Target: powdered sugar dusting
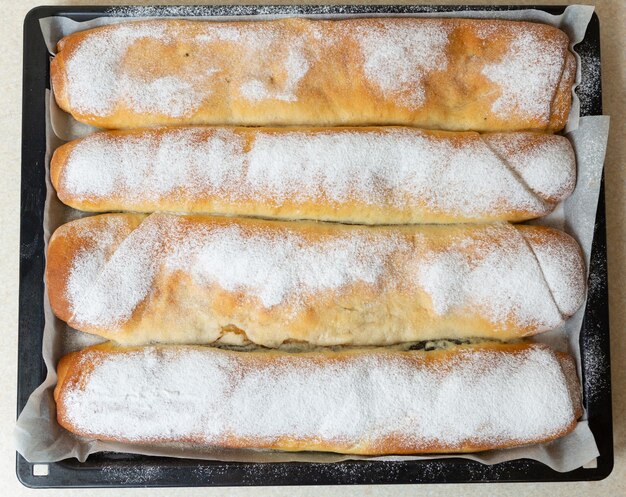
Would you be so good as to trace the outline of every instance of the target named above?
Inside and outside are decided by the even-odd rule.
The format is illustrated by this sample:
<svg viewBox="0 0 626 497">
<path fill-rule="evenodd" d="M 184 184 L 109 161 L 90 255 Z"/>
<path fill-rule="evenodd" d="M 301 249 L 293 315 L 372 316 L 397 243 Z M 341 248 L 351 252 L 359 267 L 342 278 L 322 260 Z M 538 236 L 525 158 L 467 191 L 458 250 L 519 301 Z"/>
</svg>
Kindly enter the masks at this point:
<svg viewBox="0 0 626 497">
<path fill-rule="evenodd" d="M 590 48 L 591 43 L 587 43 L 584 41 L 575 48 L 580 57 L 582 80 L 575 90 L 580 100 L 581 109 L 580 110 L 582 116 L 592 115 L 597 111 L 597 107 L 600 94 L 601 84 L 600 56 L 595 48 Z"/>
<path fill-rule="evenodd" d="M 511 133 L 505 134 L 496 133 L 484 135 L 485 140 L 521 178 L 528 188 L 543 198 L 555 201 L 569 195 L 574 189 L 576 182 L 576 175 L 575 156 L 571 144 L 567 138 L 559 135 L 546 135 L 530 133 Z"/>
<path fill-rule="evenodd" d="M 154 20 L 110 25 L 87 33 L 76 46 L 68 43 L 67 66 L 59 65 L 61 77 L 67 76 L 66 106 L 80 118 L 109 127 L 129 127 L 134 124 L 216 124 L 223 123 L 297 125 L 369 124 L 379 122 L 448 128 L 452 125 L 466 129 L 494 129 L 494 125 L 482 117 L 490 105 L 492 112 L 511 121 L 513 129 L 550 125 L 551 103 L 559 88 L 566 54 L 565 37 L 529 23 L 450 19 L 345 19 L 336 21 L 289 18 L 266 21 L 220 22 L 176 20 Z M 475 50 L 473 36 L 483 36 L 492 28 L 506 53 L 500 54 L 493 43 L 483 42 L 485 50 Z M 368 101 L 362 106 L 354 106 L 354 94 Z M 466 115 L 465 106 L 477 105 L 473 117 Z M 495 85 L 485 85 L 476 72 L 480 72 Z M 426 103 L 436 106 L 437 112 L 426 112 Z M 449 50 L 449 42 L 458 38 L 462 41 Z M 64 58 L 62 41 L 59 57 Z M 386 104 L 377 108 L 376 100 Z"/>
<path fill-rule="evenodd" d="M 67 296 L 70 301 L 78 304 L 84 296 L 84 292 L 92 285 L 95 276 L 101 271 L 110 255 L 111 248 L 115 243 L 115 235 L 121 231 L 124 225 L 123 218 L 116 216 L 101 217 L 103 223 L 100 229 L 89 229 L 89 225 L 74 223 L 68 224 L 69 235 L 79 234 L 83 241 L 88 245 L 75 256 L 72 263 L 71 276 L 68 280 L 67 287 Z"/>
<path fill-rule="evenodd" d="M 142 85 L 142 92 L 136 92 L 130 95 L 130 101 L 133 108 L 140 112 L 158 112 L 175 117 L 183 116 L 187 114 L 198 105 L 199 96 L 191 83 L 180 78 L 169 76 L 155 79 Z M 204 74 L 210 76 L 213 71 L 205 71 Z"/>
<path fill-rule="evenodd" d="M 312 243 L 308 243 L 295 232 L 284 230 L 277 232 L 258 230 L 251 236 L 235 224 L 221 229 L 196 232 L 197 240 L 189 240 L 187 245 L 167 261 L 171 270 L 191 268 L 191 272 L 195 279 L 204 283 L 216 283 L 226 290 L 231 291 L 245 290 L 259 298 L 263 306 L 268 308 L 288 300 L 304 302 L 307 295 L 327 289 L 336 289 L 358 282 L 374 284 L 382 273 L 386 257 L 397 248 L 400 242 L 392 237 L 366 236 L 362 233 L 354 233 Z"/>
<path fill-rule="evenodd" d="M 301 38 L 294 44 L 289 47 L 286 55 L 283 60 L 283 75 L 281 85 L 270 85 L 267 80 L 268 78 L 256 78 L 245 81 L 240 85 L 239 89 L 242 96 L 248 100 L 255 101 L 266 99 L 273 99 L 292 102 L 297 100 L 296 92 L 299 82 L 308 72 L 310 65 L 305 55 L 305 39 Z M 262 54 L 256 54 L 257 57 Z M 276 79 L 272 77 L 273 82 Z M 267 44 L 271 43 L 270 39 Z"/>
<path fill-rule="evenodd" d="M 433 71 L 444 70 L 447 66 L 446 50 L 450 27 L 440 22 L 433 21 L 414 25 L 377 23 L 377 26 L 358 27 L 354 32 L 364 59 L 363 65 L 366 77 L 384 95 L 390 93 L 403 104 L 410 108 L 420 107 L 425 102 L 426 94 L 422 79 Z"/>
<path fill-rule="evenodd" d="M 155 481 L 163 478 L 163 471 L 162 467 L 145 465 L 133 461 L 132 463 L 122 462 L 115 464 L 106 465 L 101 468 L 102 476 L 108 481 L 115 482 L 116 484 L 129 485 L 145 485 L 154 484 Z"/>
<path fill-rule="evenodd" d="M 608 390 L 609 384 L 608 378 L 610 378 L 609 363 L 606 351 L 606 347 L 600 334 L 604 331 L 600 329 L 594 329 L 591 333 L 587 334 L 584 339 L 584 343 L 581 348 L 584 352 L 583 366 L 584 374 L 584 390 L 589 403 L 597 399 L 597 397 L 603 394 Z"/>
<path fill-rule="evenodd" d="M 204 25 L 202 33 L 195 36 L 195 41 L 208 44 L 218 41 L 227 41 L 239 47 L 246 47 L 239 56 L 244 67 L 237 74 L 238 90 L 241 96 L 250 101 L 272 99 L 290 102 L 297 100 L 296 93 L 299 82 L 307 73 L 310 66 L 307 45 L 307 34 L 291 40 L 289 44 L 285 45 L 285 33 L 277 24 L 264 24 L 265 29 L 260 30 L 250 24 L 213 26 L 209 23 Z M 280 54 L 281 64 L 274 64 L 270 61 L 275 54 Z M 315 32 L 314 28 L 310 26 L 310 31 Z"/>
<path fill-rule="evenodd" d="M 440 315 L 465 309 L 480 309 L 480 314 L 495 323 L 513 319 L 517 322 L 536 325 L 541 332 L 554 328 L 563 322 L 563 317 L 556 304 L 534 255 L 519 232 L 512 226 L 503 224 L 486 227 L 483 232 L 472 238 L 460 238 L 451 242 L 445 251 L 435 253 L 418 266 L 416 273 L 417 281 L 431 297 L 435 312 Z M 565 256 L 557 251 L 553 256 Z M 576 308 L 580 303 L 580 299 L 576 299 Z"/>
<path fill-rule="evenodd" d="M 168 33 L 164 24 L 154 23 L 132 23 L 108 28 L 98 36 L 89 36 L 84 39 L 67 61 L 68 92 L 71 105 L 82 112 L 103 116 L 113 111 L 116 105 L 122 103 L 140 113 L 160 113 L 174 117 L 182 117 L 193 111 L 202 102 L 202 97 L 193 83 L 207 77 L 197 73 L 195 67 L 187 67 L 184 78 L 171 76 L 151 77 L 147 71 L 135 71 L 123 70 L 123 59 L 134 44 L 151 40 L 159 40 L 172 43 L 173 39 Z"/>
<path fill-rule="evenodd" d="M 164 251 L 163 242 L 166 238 L 165 234 L 172 225 L 167 217 L 159 223 L 143 223 L 124 239 L 105 262 L 101 250 L 80 252 L 74 260 L 68 282 L 68 298 L 70 302 L 74 319 L 80 322 L 88 322 L 98 326 L 104 326 L 113 322 L 127 320 L 140 302 L 149 294 L 152 281 L 158 266 L 158 256 Z M 106 229 L 102 231 L 104 241 L 107 237 Z"/>
<path fill-rule="evenodd" d="M 482 74 L 500 86 L 500 94 L 492 106 L 492 111 L 504 118 L 510 117 L 512 113 L 524 115 L 544 121 L 549 121 L 552 102 L 564 66 L 563 47 L 551 40 L 542 40 L 535 30 L 527 27 L 523 29 L 511 28 L 512 38 L 508 50 L 503 54 L 500 62 L 485 66 L 482 70 Z"/>
<path fill-rule="evenodd" d="M 202 128 L 169 129 L 159 140 L 151 129 L 140 133 L 119 135 L 104 133 L 97 133 L 90 135 L 78 143 L 68 159 L 67 167 L 62 186 L 80 198 L 92 198 L 121 195 L 129 202 L 148 199 L 156 200 L 184 189 L 189 201 L 208 189 L 214 192 L 223 192 L 226 185 L 240 181 L 244 158 L 243 143 L 240 136 L 226 129 L 216 130 L 208 135 L 202 132 Z"/>
<path fill-rule="evenodd" d="M 174 118 L 189 117 L 212 92 L 212 80 L 219 76 L 230 79 L 224 60 L 211 52 L 213 43 L 227 41 L 247 48 L 245 60 L 240 61 L 245 67 L 238 76 L 241 82 L 239 89 L 242 96 L 250 100 L 271 99 L 294 101 L 298 84 L 308 71 L 309 64 L 306 52 L 306 37 L 302 37 L 290 44 L 283 59 L 282 68 L 278 69 L 264 62 L 271 51 L 281 51 L 284 33 L 273 25 L 261 32 L 248 24 L 224 26 L 213 23 L 193 23 L 194 31 L 200 33 L 182 43 L 179 38 L 188 25 L 159 22 L 137 22 L 112 26 L 84 38 L 67 60 L 68 90 L 71 105 L 81 112 L 104 116 L 115 111 L 116 106 L 124 105 L 138 113 L 159 113 Z M 193 61 L 186 63 L 173 61 L 169 55 L 166 63 L 143 61 L 140 67 L 132 53 L 137 44 L 156 44 L 151 56 L 158 57 L 159 47 L 179 44 L 185 53 L 175 54 L 184 57 L 193 56 Z M 158 70 L 151 68 L 151 64 L 160 64 Z"/>
<path fill-rule="evenodd" d="M 567 316 L 573 315 L 584 299 L 586 289 L 585 276 L 586 272 L 579 248 L 574 240 L 563 233 L 560 237 L 551 237 L 550 243 L 531 243 L 532 251 L 537 259 L 546 282 L 561 313 Z M 534 237 L 541 236 L 540 233 L 533 233 Z"/>
<path fill-rule="evenodd" d="M 73 259 L 67 285 L 67 295 L 77 326 L 105 326 L 112 329 L 128 320 L 143 301 L 148 302 L 156 290 L 152 282 L 156 274 L 163 282 L 172 279 L 177 271 L 189 276 L 202 288 L 219 288 L 238 297 L 240 305 L 260 309 L 283 305 L 285 316 L 295 315 L 322 294 L 348 292 L 362 284 L 372 292 L 374 299 L 400 287 L 405 294 L 415 295 L 415 305 L 423 306 L 436 314 L 457 316 L 474 314 L 499 326 L 523 328 L 532 333 L 554 328 L 562 323 L 564 315 L 580 305 L 585 290 L 563 288 L 582 279 L 582 265 L 573 264 L 581 257 L 575 245 L 565 244 L 541 253 L 541 267 L 530 247 L 537 242 L 531 237 L 526 240 L 512 225 L 488 225 L 457 229 L 450 234 L 445 227 L 388 229 L 354 228 L 323 232 L 312 238 L 297 226 L 249 221 L 214 222 L 174 215 L 152 214 L 117 246 L 107 247 L 113 253 L 105 259 L 98 250 L 84 249 Z M 542 267 L 549 269 L 550 285 L 546 281 Z M 551 286 L 557 289 L 558 306 L 551 291 Z M 422 296 L 425 291 L 431 302 L 425 302 Z M 552 258 L 563 259 L 567 263 L 553 262 Z M 554 286 L 553 280 L 564 281 Z"/>
<path fill-rule="evenodd" d="M 150 347 L 137 351 L 103 355 L 87 350 L 82 355 L 82 364 L 92 360 L 96 366 L 66 385 L 60 398 L 67 420 L 79 430 L 96 437 L 113 437 L 135 442 L 193 440 L 201 444 L 224 445 L 233 437 L 244 439 L 250 447 L 265 447 L 286 436 L 302 441 L 332 443 L 345 447 L 365 446 L 376 452 L 389 436 L 415 451 L 434 443 L 452 451 L 466 443 L 493 444 L 526 443 L 562 433 L 574 422 L 577 409 L 558 360 L 550 349 L 541 345 L 531 345 L 515 353 L 469 348 L 450 354 L 444 363 L 426 361 L 427 353 L 391 353 L 378 350 L 344 355 L 340 360 L 333 360 L 333 353 L 275 355 L 268 361 L 260 354 L 223 352 L 215 349 Z"/>
<path fill-rule="evenodd" d="M 90 250 L 79 254 L 73 261 L 68 282 L 68 297 L 76 322 L 100 326 L 115 325 L 128 319 L 136 306 L 149 297 L 154 276 L 159 269 L 171 273 L 182 270 L 192 275 L 199 284 L 211 285 L 216 284 L 228 291 L 246 291 L 263 306 L 268 308 L 286 301 L 294 305 L 301 305 L 308 295 L 327 289 L 338 289 L 356 282 L 374 284 L 382 272 L 387 256 L 399 247 L 400 239 L 393 236 L 383 236 L 360 231 L 323 238 L 318 242 L 308 242 L 295 230 L 254 227 L 246 229 L 245 236 L 240 225 L 193 224 L 180 217 L 161 214 L 152 214 L 122 242 L 106 262 L 97 250 L 93 255 Z"/>
<path fill-rule="evenodd" d="M 235 213 L 240 200 L 253 200 L 264 205 L 281 206 L 287 201 L 302 205 L 308 202 L 354 203 L 409 209 L 423 208 L 437 214 L 459 219 L 503 218 L 511 211 L 526 211 L 529 218 L 547 214 L 556 202 L 571 192 L 575 182 L 575 161 L 568 140 L 530 133 L 478 135 L 473 133 L 443 135 L 407 128 L 317 131 L 247 131 L 241 128 L 181 128 L 158 131 L 146 130 L 122 135 L 111 133 L 93 134 L 77 143 L 70 156 L 60 182 L 63 193 L 80 200 L 115 200 L 123 208 L 131 210 L 139 208 L 134 202 L 153 201 L 156 209 L 165 199 L 175 204 L 179 210 L 186 210 L 194 200 L 213 197 L 231 202 Z M 252 137 L 249 148 L 244 146 L 245 137 Z"/>
</svg>

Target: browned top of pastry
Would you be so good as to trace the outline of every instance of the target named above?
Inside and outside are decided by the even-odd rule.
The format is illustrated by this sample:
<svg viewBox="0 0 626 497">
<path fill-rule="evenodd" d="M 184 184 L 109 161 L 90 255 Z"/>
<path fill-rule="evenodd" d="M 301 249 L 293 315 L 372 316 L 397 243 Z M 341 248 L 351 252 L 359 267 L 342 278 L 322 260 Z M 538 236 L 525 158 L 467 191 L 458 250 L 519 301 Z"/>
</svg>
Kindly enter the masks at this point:
<svg viewBox="0 0 626 497">
<path fill-rule="evenodd" d="M 349 350 L 300 353 L 272 352 L 230 352 L 209 347 L 167 346 L 126 349 L 103 345 L 64 356 L 58 367 L 59 382 L 55 391 L 59 424 L 76 433 L 91 438 L 136 443 L 187 442 L 207 446 L 293 450 L 318 450 L 360 454 L 391 454 L 437 452 L 467 452 L 549 441 L 571 431 L 582 413 L 579 388 L 573 359 L 542 344 L 494 344 L 484 343 L 427 351 L 401 351 L 390 349 Z"/>
<path fill-rule="evenodd" d="M 456 130 L 561 130 L 565 125 L 570 108 L 576 61 L 568 48 L 569 40 L 562 31 L 544 24 L 498 20 L 401 18 L 350 19 L 329 21 L 296 18 L 264 21 L 212 22 L 177 20 L 142 21 L 105 26 L 73 34 L 61 40 L 50 70 L 57 103 L 79 120 L 104 128 L 125 128 L 167 124 L 310 125 L 403 125 Z"/>
<path fill-rule="evenodd" d="M 273 128 L 225 127 L 162 127 L 147 129 L 99 132 L 56 148 L 51 163 L 50 177 L 60 199 L 75 208 L 90 211 L 191 212 L 289 219 L 310 219 L 365 224 L 393 224 L 510 221 L 519 221 L 547 214 L 574 189 L 576 178 L 575 156 L 568 139 L 563 136 L 532 132 L 487 133 L 435 131 L 404 127 Z"/>
<path fill-rule="evenodd" d="M 50 240 L 47 261 L 47 286 L 53 311 L 77 329 L 99 334 L 126 343 L 165 342 L 210 343 L 233 328 L 244 332 L 251 341 L 272 347 L 292 339 L 321 345 L 352 344 L 382 345 L 406 341 L 463 336 L 492 336 L 504 339 L 556 328 L 581 305 L 585 289 L 584 266 L 579 248 L 573 238 L 556 230 L 538 226 L 486 225 L 423 225 L 404 227 L 368 227 L 309 222 L 283 222 L 248 219 L 181 216 L 159 213 L 148 216 L 123 214 L 93 216 L 68 223 L 57 230 Z"/>
</svg>

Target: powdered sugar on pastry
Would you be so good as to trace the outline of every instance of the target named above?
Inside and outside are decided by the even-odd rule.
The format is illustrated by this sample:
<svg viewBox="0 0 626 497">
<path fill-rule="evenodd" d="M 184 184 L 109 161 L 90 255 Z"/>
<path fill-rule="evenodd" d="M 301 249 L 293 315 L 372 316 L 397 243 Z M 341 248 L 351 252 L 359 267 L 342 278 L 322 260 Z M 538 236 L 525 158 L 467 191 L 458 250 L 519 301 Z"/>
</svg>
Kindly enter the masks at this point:
<svg viewBox="0 0 626 497">
<path fill-rule="evenodd" d="M 274 88 L 266 82 L 259 78 L 253 79 L 245 82 L 241 84 L 239 89 L 242 96 L 248 100 L 253 101 L 257 101 L 267 99 L 275 99 L 289 102 L 297 100 L 296 91 L 298 83 L 306 74 L 309 68 L 309 64 L 304 54 L 304 40 L 300 40 L 299 44 L 295 46 L 291 46 L 288 50 L 284 60 L 283 67 L 284 77 L 281 85 Z"/>
<path fill-rule="evenodd" d="M 98 274 L 102 271 L 113 252 L 112 247 L 116 247 L 120 241 L 119 238 L 122 234 L 126 225 L 123 218 L 116 216 L 102 216 L 103 222 L 98 229 L 93 230 L 83 225 L 79 230 L 77 224 L 67 224 L 68 236 L 79 235 L 85 244 L 84 248 L 77 253 L 72 264 L 72 274 L 68 281 L 67 290 L 68 298 L 77 306 L 81 306 L 80 302 L 84 299 Z"/>
<path fill-rule="evenodd" d="M 186 219 L 171 215 L 153 214 L 126 237 L 105 264 L 98 250 L 95 255 L 88 251 L 80 252 L 73 262 L 68 284 L 68 296 L 73 312 L 73 317 L 77 322 L 100 326 L 112 325 L 128 320 L 132 312 L 144 299 L 149 298 L 155 273 L 160 269 L 170 274 L 180 270 L 192 275 L 197 283 L 209 286 L 216 284 L 225 290 L 233 292 L 245 291 L 263 306 L 267 308 L 286 302 L 300 307 L 308 296 L 324 290 L 337 290 L 355 283 L 374 285 L 382 272 L 387 258 L 402 242 L 392 234 L 385 236 L 356 231 L 335 237 L 326 237 L 317 242 L 311 243 L 294 231 L 284 228 L 275 230 L 259 228 L 244 229 L 236 223 L 218 225 L 189 223 Z"/>
<path fill-rule="evenodd" d="M 444 70 L 447 66 L 446 46 L 452 26 L 436 22 L 425 23 L 416 28 L 416 26 L 398 24 L 392 26 L 380 20 L 375 26 L 358 27 L 355 34 L 364 58 L 363 66 L 366 77 L 384 96 L 391 94 L 409 108 L 419 107 L 424 103 L 426 95 L 422 80 L 429 72 Z"/>
<path fill-rule="evenodd" d="M 386 343 L 447 336 L 449 323 L 473 322 L 488 336 L 533 334 L 559 326 L 584 297 L 584 271 L 578 246 L 562 232 L 543 232 L 541 228 L 494 225 L 373 228 L 196 217 L 155 214 L 147 217 L 131 216 L 142 224 L 107 248 L 105 255 L 75 239 L 71 242 L 82 248 L 70 259 L 62 263 L 69 265 L 65 292 L 71 314 L 69 323 L 81 330 L 124 330 L 127 323 L 147 331 L 160 325 L 152 320 L 162 312 L 169 318 L 191 309 L 190 325 L 205 332 L 194 340 L 217 340 L 222 327 L 233 325 L 263 343 L 274 346 L 294 337 L 314 343 L 367 343 L 382 334 Z M 531 247 L 540 244 L 551 244 L 554 237 L 554 247 L 539 251 L 540 265 Z M 362 332 L 386 322 L 390 330 Z M 70 229 L 77 230 L 77 225 L 99 219 L 95 218 L 75 222 Z M 333 334 L 321 336 L 329 324 L 332 320 Z"/>
<path fill-rule="evenodd" d="M 521 232 L 532 251 L 538 262 L 547 284 L 561 313 L 567 315 L 574 314 L 585 297 L 585 283 L 581 276 L 585 274 L 584 264 L 580 256 L 580 249 L 572 238 L 567 236 L 556 237 L 551 239 L 550 243 L 545 243 L 547 234 L 540 231 L 525 230 Z"/>
<path fill-rule="evenodd" d="M 485 227 L 478 237 L 451 239 L 446 249 L 433 254 L 420 261 L 417 271 L 417 280 L 432 299 L 434 311 L 440 315 L 467 308 L 480 309 L 480 313 L 493 322 L 505 321 L 512 318 L 525 323 L 532 322 L 544 329 L 554 328 L 562 322 L 562 316 L 548 288 L 541 268 L 534 259 L 533 253 L 526 248 L 526 241 L 517 229 L 510 225 L 503 224 Z M 552 254 L 558 258 L 565 257 L 566 251 L 559 248 Z M 575 285 L 580 292 L 580 284 Z"/>
<path fill-rule="evenodd" d="M 560 360 L 546 345 L 535 344 L 504 350 L 475 346 L 454 348 L 433 360 L 433 352 L 398 352 L 376 349 L 365 352 L 329 352 L 308 354 L 228 352 L 210 348 L 176 347 L 151 347 L 127 352 L 84 350 L 77 359 L 77 367 L 61 387 L 58 398 L 60 421 L 68 428 L 89 437 L 144 443 L 183 441 L 228 447 L 309 449 L 359 453 L 438 452 L 461 450 L 466 446 L 482 449 L 531 443 L 557 437 L 571 430 L 580 411 L 580 394 L 569 377 L 574 368 L 563 370 Z"/>
<path fill-rule="evenodd" d="M 196 35 L 195 40 L 202 43 L 214 43 L 218 41 L 226 41 L 246 46 L 251 51 L 246 57 L 246 71 L 250 74 L 242 75 L 238 89 L 239 93 L 246 99 L 252 101 L 267 99 L 273 99 L 285 101 L 293 101 L 297 99 L 296 92 L 299 81 L 305 76 L 310 66 L 307 54 L 307 36 L 300 37 L 288 46 L 282 58 L 282 67 L 276 68 L 264 63 L 266 57 L 280 46 L 283 34 L 275 26 L 268 26 L 263 33 L 244 24 L 217 28 L 207 24 L 202 34 Z"/>
<path fill-rule="evenodd" d="M 549 119 L 553 98 L 563 71 L 564 63 L 562 48 L 555 44 L 547 43 L 539 37 L 539 34 L 530 29 L 525 30 L 511 30 L 512 40 L 508 49 L 503 55 L 500 62 L 485 66 L 482 70 L 482 74 L 500 86 L 500 94 L 492 106 L 492 111 L 505 118 L 513 112 L 527 115 L 534 118 Z"/>
<path fill-rule="evenodd" d="M 563 129 L 569 109 L 574 62 L 565 33 L 547 25 L 499 20 L 399 18 L 386 17 L 332 20 L 291 18 L 262 21 L 193 21 L 166 19 L 121 23 L 75 33 L 61 40 L 50 70 L 58 104 L 79 120 L 100 127 L 120 129 L 178 124 L 274 126 L 404 125 L 437 129 L 491 131 L 528 129 L 554 131 Z"/>
<path fill-rule="evenodd" d="M 157 223 L 144 223 L 132 231 L 130 235 L 121 241 L 114 252 L 110 253 L 106 259 L 103 249 L 110 248 L 106 246 L 106 241 L 111 239 L 106 229 L 102 230 L 102 240 L 98 249 L 79 252 L 73 263 L 70 277 L 68 281 L 68 297 L 72 303 L 73 318 L 80 322 L 89 322 L 100 325 L 111 322 L 112 316 L 116 322 L 129 319 L 137 305 L 149 294 L 154 276 L 159 264 L 159 257 L 166 249 L 164 245 L 169 228 L 175 228 L 174 221 L 166 218 Z"/>
<path fill-rule="evenodd" d="M 494 133 L 482 135 L 483 140 L 519 177 L 532 192 L 549 202 L 557 201 L 570 194 L 574 189 L 576 182 L 576 176 L 575 157 L 573 149 L 567 138 L 557 135 L 550 135 L 530 133 Z"/>
<path fill-rule="evenodd" d="M 228 128 L 182 128 L 143 130 L 123 134 L 112 132 L 94 134 L 70 145 L 71 151 L 62 167 L 57 185 L 61 200 L 80 208 L 139 210 L 167 210 L 252 214 L 283 217 L 317 216 L 321 219 L 369 223 L 368 214 L 374 209 L 388 212 L 386 222 L 443 222 L 469 220 L 525 219 L 544 215 L 574 189 L 576 164 L 567 138 L 531 133 L 510 133 L 479 135 L 474 133 L 434 133 L 408 128 L 342 128 L 331 130 L 295 130 Z M 336 211 L 339 206 L 345 208 L 354 204 L 353 214 Z"/>
<path fill-rule="evenodd" d="M 120 71 L 122 62 L 134 44 L 148 43 L 152 39 L 161 39 L 173 44 L 174 39 L 166 30 L 164 25 L 155 23 L 132 23 L 106 30 L 101 36 L 86 38 L 67 61 L 68 77 L 68 92 L 71 104 L 83 112 L 104 115 L 114 110 L 114 106 L 121 102 L 141 113 L 161 113 L 175 117 L 181 117 L 191 112 L 201 103 L 202 97 L 192 82 L 201 80 L 207 76 L 197 73 L 194 67 L 188 67 L 184 78 L 165 75 L 158 76 L 138 67 Z"/>
<path fill-rule="evenodd" d="M 338 289 L 356 283 L 374 285 L 382 273 L 386 259 L 402 242 L 393 236 L 381 236 L 356 233 L 308 244 L 297 232 L 260 230 L 250 234 L 234 224 L 220 229 L 199 230 L 186 240 L 184 245 L 178 247 L 167 261 L 168 269 L 189 271 L 197 281 L 207 284 L 216 283 L 226 290 L 234 292 L 244 290 L 259 298 L 263 306 L 269 308 L 287 300 L 303 305 L 308 295 L 329 289 Z"/>
<path fill-rule="evenodd" d="M 179 195 L 183 197 L 198 196 L 205 190 L 223 193 L 226 185 L 240 181 L 244 163 L 244 141 L 236 134 L 224 128 L 207 135 L 199 128 L 182 128 L 169 130 L 159 137 L 157 131 L 147 130 L 138 133 L 119 135 L 112 133 L 94 133 L 79 141 L 69 157 L 67 172 L 62 182 L 67 189 L 82 198 L 123 195 L 129 201 L 145 198 L 156 199 L 169 195 Z"/>
<path fill-rule="evenodd" d="M 71 97 L 70 104 L 82 112 L 104 116 L 115 110 L 115 106 L 121 103 L 139 113 L 159 113 L 175 118 L 191 115 L 211 92 L 211 80 L 221 75 L 218 62 L 214 68 L 204 57 L 201 68 L 192 62 L 186 64 L 169 60 L 158 70 L 149 67 L 160 62 L 145 60 L 140 65 L 132 57 L 133 50 L 155 43 L 176 44 L 184 25 L 180 24 L 148 23 L 143 22 L 111 27 L 98 36 L 85 38 L 67 61 L 68 81 L 68 93 Z M 270 67 L 255 67 L 263 64 L 263 55 L 275 49 L 282 33 L 269 27 L 265 33 L 243 27 L 216 27 L 210 23 L 203 23 L 202 33 L 195 36 L 192 43 L 180 46 L 185 58 L 206 52 L 210 45 L 222 41 L 247 45 L 252 51 L 247 59 L 251 74 L 242 76 L 240 88 L 241 95 L 250 100 L 271 99 L 291 101 L 296 99 L 295 92 L 298 83 L 308 70 L 309 64 L 307 60 L 305 46 L 306 38 L 299 39 L 297 43 L 290 46 L 285 56 L 282 70 L 278 71 Z"/>
</svg>

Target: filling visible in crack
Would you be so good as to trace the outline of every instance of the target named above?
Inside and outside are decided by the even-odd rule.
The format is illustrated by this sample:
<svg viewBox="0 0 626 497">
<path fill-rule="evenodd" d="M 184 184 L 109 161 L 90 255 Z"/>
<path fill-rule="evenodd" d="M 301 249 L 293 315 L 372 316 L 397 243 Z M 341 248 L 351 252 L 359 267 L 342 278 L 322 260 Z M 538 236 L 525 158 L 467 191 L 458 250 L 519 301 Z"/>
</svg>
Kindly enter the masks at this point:
<svg viewBox="0 0 626 497">
<path fill-rule="evenodd" d="M 251 342 L 244 331 L 234 326 L 227 326 L 223 328 L 224 334 L 229 333 L 234 333 L 242 335 L 243 344 L 222 343 L 219 340 L 210 345 L 219 349 L 243 352 L 252 352 L 275 351 L 295 353 L 332 351 L 337 352 L 351 350 L 367 350 L 380 349 L 400 351 L 424 351 L 426 352 L 451 348 L 458 345 L 468 345 L 494 343 L 505 343 L 504 341 L 490 338 L 441 339 L 412 342 L 407 342 L 384 347 L 378 346 L 356 345 L 316 346 L 305 341 L 293 340 L 284 341 L 280 346 L 272 348 L 267 347 Z M 507 340 L 506 343 L 518 343 L 523 340 Z"/>
</svg>

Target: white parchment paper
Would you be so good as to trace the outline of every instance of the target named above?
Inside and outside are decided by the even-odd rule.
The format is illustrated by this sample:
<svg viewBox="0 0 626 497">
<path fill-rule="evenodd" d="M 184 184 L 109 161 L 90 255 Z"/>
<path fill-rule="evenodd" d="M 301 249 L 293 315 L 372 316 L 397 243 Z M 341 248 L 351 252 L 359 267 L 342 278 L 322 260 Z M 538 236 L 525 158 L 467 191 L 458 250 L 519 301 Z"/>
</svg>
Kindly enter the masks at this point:
<svg viewBox="0 0 626 497">
<path fill-rule="evenodd" d="M 48 371 L 47 379 L 30 397 L 17 422 L 16 437 L 17 450 L 30 462 L 52 462 L 71 457 L 84 461 L 89 454 L 100 451 L 113 451 L 142 454 L 230 461 L 261 462 L 336 462 L 352 459 L 370 459 L 386 461 L 415 460 L 433 460 L 450 457 L 460 457 L 491 464 L 522 458 L 538 460 L 558 471 L 571 471 L 598 457 L 597 445 L 584 417 L 573 432 L 563 438 L 547 444 L 461 455 L 363 457 L 324 453 L 210 449 L 179 445 L 152 447 L 87 440 L 69 433 L 58 425 L 52 393 L 57 380 L 55 366 L 63 354 L 103 341 L 99 338 L 72 329 L 52 315 L 46 292 L 44 303 L 45 323 L 42 352 Z M 608 131 L 609 118 L 605 116 L 579 117 L 579 99 L 575 96 L 565 133 L 575 147 L 579 177 L 574 193 L 557 207 L 552 214 L 534 222 L 559 228 L 573 235 L 581 244 L 588 268 Z M 570 37 L 572 50 L 574 45 L 582 40 L 593 11 L 590 6 L 570 6 L 559 17 L 535 10 L 409 14 L 405 15 L 512 19 L 543 22 L 563 29 Z M 55 148 L 66 141 L 93 132 L 94 128 L 79 123 L 58 108 L 48 92 L 47 99 L 47 166 Z M 63 17 L 54 17 L 41 20 L 41 27 L 49 50 L 53 55 L 59 39 L 74 32 L 106 24 L 137 20 L 137 17 L 108 17 L 80 23 Z M 567 350 L 576 358 L 580 374 L 579 336 L 584 310 L 584 305 L 561 329 L 537 336 L 535 340 L 549 343 L 560 350 Z M 64 222 L 87 215 L 61 204 L 50 183 L 47 170 L 47 196 L 44 217 L 44 234 L 46 246 L 52 232 Z M 228 17 L 194 17 L 208 20 L 261 19 L 284 17 L 288 15 L 264 15 Z M 339 18 L 376 16 L 368 15 L 318 15 L 305 17 Z M 579 55 L 576 85 L 582 80 Z"/>
</svg>

